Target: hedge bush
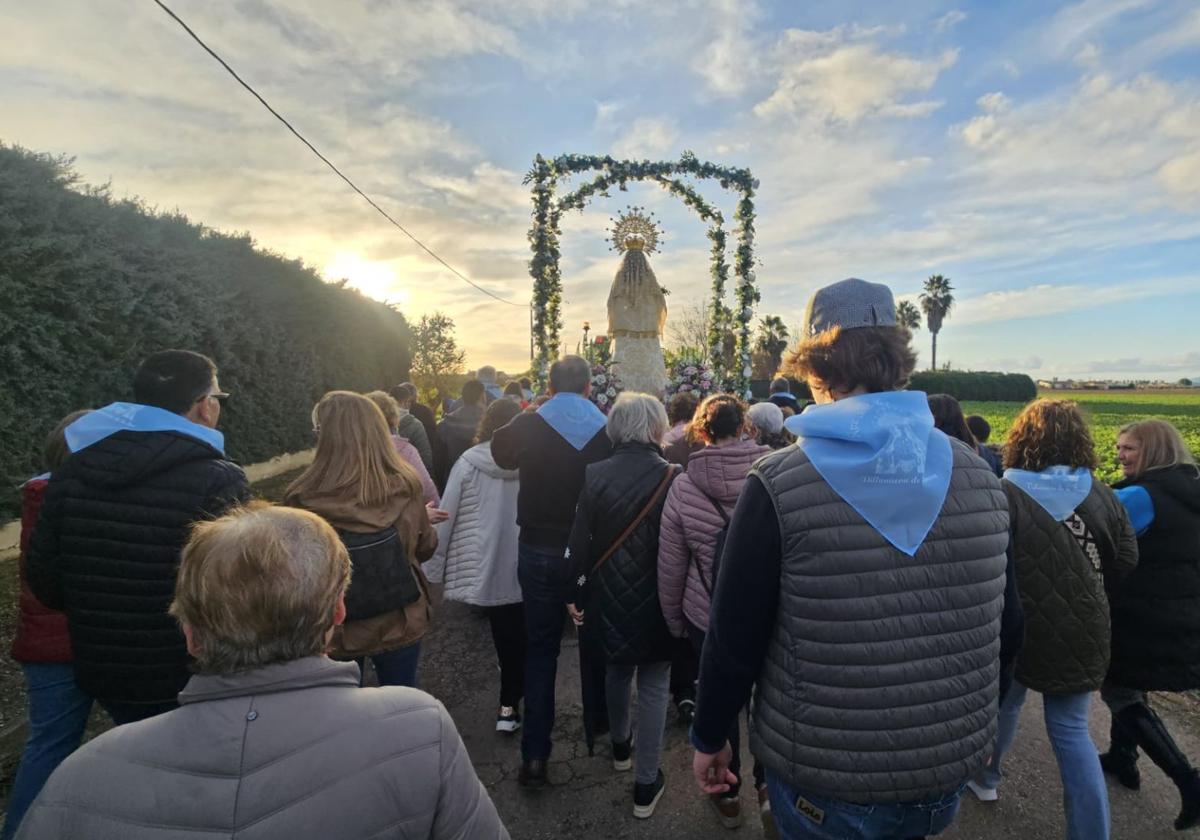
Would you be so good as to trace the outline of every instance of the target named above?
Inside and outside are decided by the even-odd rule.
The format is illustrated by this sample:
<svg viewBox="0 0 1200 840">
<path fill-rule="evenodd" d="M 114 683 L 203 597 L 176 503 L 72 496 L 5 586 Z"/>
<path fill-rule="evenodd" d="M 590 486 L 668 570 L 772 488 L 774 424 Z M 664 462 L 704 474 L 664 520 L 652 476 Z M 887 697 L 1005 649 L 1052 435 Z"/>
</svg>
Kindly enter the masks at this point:
<svg viewBox="0 0 1200 840">
<path fill-rule="evenodd" d="M 38 470 L 44 436 L 69 411 L 132 398 L 131 381 L 140 359 L 157 350 L 175 347 L 204 352 L 217 362 L 221 387 L 232 394 L 220 422 L 231 458 L 248 463 L 311 445 L 310 407 L 330 388 L 364 390 L 391 385 L 407 377 L 411 357 L 409 328 L 401 313 L 340 284 L 328 284 L 303 263 L 257 249 L 248 235 L 226 235 L 191 222 L 181 214 L 152 212 L 137 201 L 111 199 L 106 188 L 79 187 L 70 160 L 0 145 L 0 441 L 0 519 L 17 514 L 18 484 Z"/>
<path fill-rule="evenodd" d="M 959 400 L 1028 402 L 1038 397 L 1036 383 L 1027 374 L 965 371 L 922 371 L 912 375 L 908 389 L 924 391 L 929 394 L 947 394 Z"/>
</svg>

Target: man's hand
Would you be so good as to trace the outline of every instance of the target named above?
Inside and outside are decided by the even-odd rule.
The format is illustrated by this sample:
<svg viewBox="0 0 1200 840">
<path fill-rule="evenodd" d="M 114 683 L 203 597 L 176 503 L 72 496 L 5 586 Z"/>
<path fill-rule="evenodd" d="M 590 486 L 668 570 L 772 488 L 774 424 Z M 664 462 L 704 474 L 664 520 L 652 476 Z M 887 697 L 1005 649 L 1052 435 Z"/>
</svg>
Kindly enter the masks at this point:
<svg viewBox="0 0 1200 840">
<path fill-rule="evenodd" d="M 718 794 L 728 792 L 733 784 L 738 783 L 738 778 L 729 768 L 732 757 L 730 745 L 727 741 L 719 752 L 712 754 L 708 754 L 696 751 L 693 762 L 693 771 L 694 777 L 700 789 L 707 794 Z"/>
<path fill-rule="evenodd" d="M 584 611 L 577 608 L 576 604 L 570 603 L 567 606 L 567 610 L 575 626 L 578 627 L 582 626 L 584 621 Z"/>
</svg>

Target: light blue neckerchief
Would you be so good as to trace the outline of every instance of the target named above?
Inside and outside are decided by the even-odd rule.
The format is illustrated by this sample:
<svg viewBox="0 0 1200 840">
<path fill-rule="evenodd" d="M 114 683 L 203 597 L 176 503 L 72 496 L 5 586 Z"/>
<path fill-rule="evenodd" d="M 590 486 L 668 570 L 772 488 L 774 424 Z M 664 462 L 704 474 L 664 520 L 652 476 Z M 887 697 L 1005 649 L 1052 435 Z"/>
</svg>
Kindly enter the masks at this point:
<svg viewBox="0 0 1200 840">
<path fill-rule="evenodd" d="M 954 465 L 950 440 L 936 428 L 924 393 L 916 391 L 896 391 L 855 396 L 824 405 L 814 405 L 785 421 L 785 427 L 799 438 L 798 444 L 833 490 L 896 548 L 910 556 L 915 555 L 942 510 Z"/>
<path fill-rule="evenodd" d="M 1040 472 L 1033 472 L 1011 468 L 1006 470 L 1003 477 L 1026 493 L 1057 521 L 1064 522 L 1088 496 L 1092 489 L 1093 477 L 1087 468 L 1072 468 L 1065 466 L 1052 466 Z"/>
<path fill-rule="evenodd" d="M 493 400 L 499 399 L 504 396 L 504 391 L 500 386 L 494 383 L 485 383 L 484 386 L 485 393 Z"/>
<path fill-rule="evenodd" d="M 557 394 L 538 409 L 538 415 L 577 450 L 582 450 L 587 444 L 606 423 L 605 415 L 587 398 L 579 394 L 567 392 Z"/>
<path fill-rule="evenodd" d="M 88 413 L 67 427 L 65 434 L 70 452 L 78 452 L 120 431 L 150 432 L 173 431 L 186 435 L 206 444 L 224 454 L 224 439 L 222 433 L 191 421 L 181 415 L 156 407 L 133 403 L 117 402 Z"/>
</svg>

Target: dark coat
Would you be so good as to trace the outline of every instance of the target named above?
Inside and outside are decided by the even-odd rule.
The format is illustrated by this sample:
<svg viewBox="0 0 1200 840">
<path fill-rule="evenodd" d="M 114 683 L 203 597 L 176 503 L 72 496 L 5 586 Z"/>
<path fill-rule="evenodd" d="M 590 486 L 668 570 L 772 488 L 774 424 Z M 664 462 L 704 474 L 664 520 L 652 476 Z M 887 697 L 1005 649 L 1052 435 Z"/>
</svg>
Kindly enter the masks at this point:
<svg viewBox="0 0 1200 840">
<path fill-rule="evenodd" d="M 78 687 L 99 700 L 152 703 L 173 701 L 190 676 L 183 634 L 167 610 L 172 599 L 181 551 L 193 522 L 222 515 L 229 507 L 248 498 L 248 484 L 243 471 L 208 444 L 174 431 L 146 432 L 120 431 L 72 455 L 52 476 L 31 546 L 26 570 L 33 593 L 48 607 L 62 609 L 68 617 Z"/>
<path fill-rule="evenodd" d="M 1154 520 L 1138 539 L 1139 561 L 1136 569 L 1112 594 L 1112 660 L 1108 678 L 1119 685 L 1146 690 L 1176 691 L 1200 688 L 1200 480 L 1193 466 L 1185 465 L 1150 472 L 1140 479 L 1120 483 L 1116 487 L 1141 486 L 1149 493 L 1154 509 Z"/>
<path fill-rule="evenodd" d="M 567 551 L 577 585 L 572 601 L 585 612 L 585 621 L 598 628 L 608 661 L 619 664 L 637 664 L 671 660 L 673 647 L 659 602 L 657 582 L 660 524 L 666 493 L 662 494 L 655 506 L 598 571 L 591 572 L 599 560 L 647 504 L 669 470 L 678 475 L 679 469 L 665 460 L 656 444 L 619 444 L 609 459 L 588 466 Z"/>
<path fill-rule="evenodd" d="M 445 448 L 445 468 L 447 477 L 455 462 L 462 454 L 473 445 L 485 408 L 482 404 L 462 405 L 445 415 L 438 425 L 438 435 Z M 444 489 L 444 482 L 438 489 Z"/>
<path fill-rule="evenodd" d="M 1075 510 L 1094 535 L 1100 555 L 1098 564 L 1089 559 L 1065 523 L 1057 521 L 1030 496 L 1006 479 L 1002 483 L 1008 498 L 1018 586 L 1025 615 L 1025 641 L 1017 662 L 1016 679 L 1028 688 L 1047 694 L 1074 694 L 1098 690 L 1107 673 L 1110 654 L 1110 620 L 1106 587 L 1113 587 L 1138 564 L 1136 539 L 1125 510 L 1109 487 L 1094 481 L 1091 492 Z"/>
<path fill-rule="evenodd" d="M 789 408 L 796 414 L 802 413 L 803 407 L 794 396 L 780 392 L 772 394 L 768 397 L 768 401 L 782 408 Z"/>
</svg>

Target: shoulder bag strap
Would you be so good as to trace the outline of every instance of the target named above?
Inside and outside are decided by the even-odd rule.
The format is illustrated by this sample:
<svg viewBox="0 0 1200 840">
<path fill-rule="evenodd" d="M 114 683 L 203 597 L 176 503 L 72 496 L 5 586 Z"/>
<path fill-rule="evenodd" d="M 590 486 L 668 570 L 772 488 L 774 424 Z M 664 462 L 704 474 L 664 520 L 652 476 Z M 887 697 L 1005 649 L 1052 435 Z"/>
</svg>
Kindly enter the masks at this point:
<svg viewBox="0 0 1200 840">
<path fill-rule="evenodd" d="M 644 507 L 604 553 L 592 568 L 591 572 L 592 576 L 598 571 L 651 512 L 665 493 L 676 470 L 675 465 L 669 464 L 661 481 Z"/>
<path fill-rule="evenodd" d="M 694 552 L 690 552 L 690 559 L 695 567 L 697 576 L 705 592 L 711 600 L 713 594 L 714 582 L 706 580 L 698 557 Z M 702 489 L 696 484 L 696 488 L 710 503 L 720 516 L 723 524 L 723 528 L 727 529 L 730 524 L 730 519 L 723 507 L 717 499 Z M 714 556 L 713 561 L 714 570 L 718 558 Z"/>
</svg>

